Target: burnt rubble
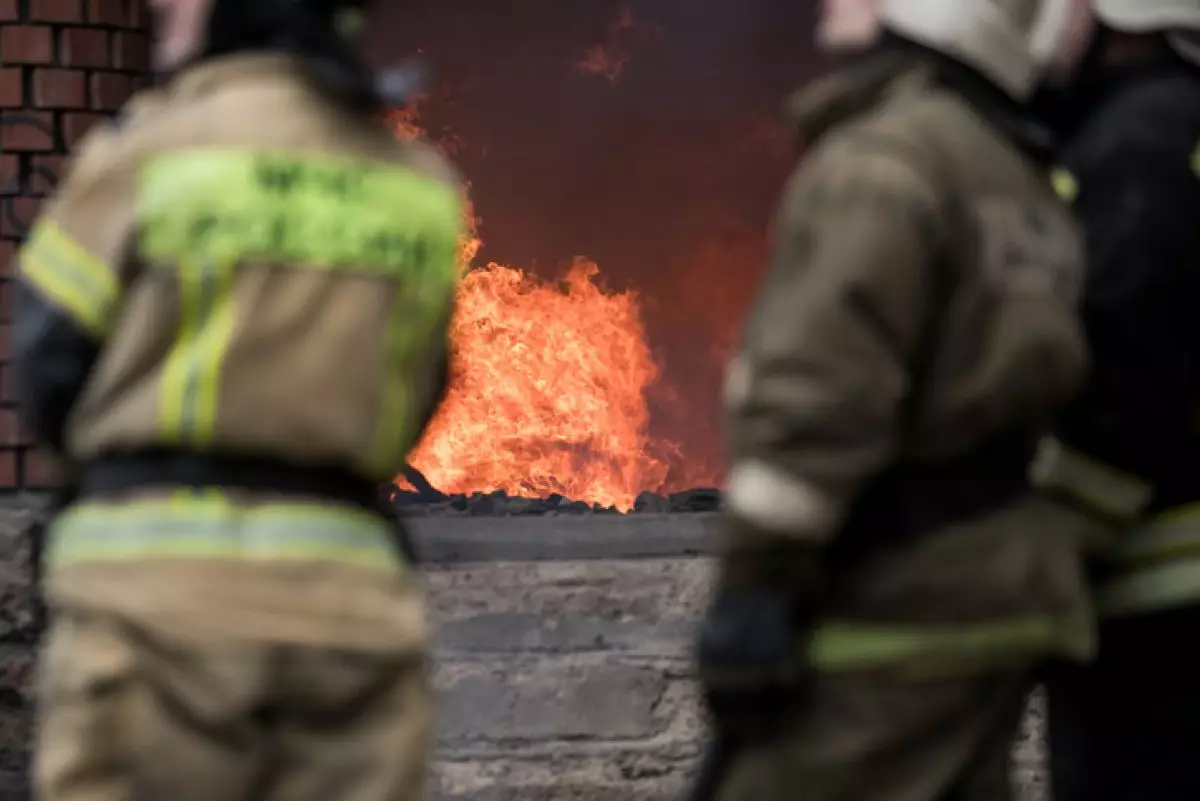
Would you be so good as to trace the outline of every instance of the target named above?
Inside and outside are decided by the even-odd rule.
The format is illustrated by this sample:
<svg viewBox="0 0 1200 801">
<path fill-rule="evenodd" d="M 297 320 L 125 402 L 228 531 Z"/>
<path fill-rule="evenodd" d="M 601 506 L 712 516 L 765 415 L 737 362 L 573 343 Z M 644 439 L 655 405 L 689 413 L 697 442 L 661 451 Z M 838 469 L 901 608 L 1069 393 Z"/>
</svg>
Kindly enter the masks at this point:
<svg viewBox="0 0 1200 801">
<path fill-rule="evenodd" d="M 580 501 L 574 501 L 557 494 L 544 498 L 528 498 L 509 495 L 502 491 L 483 493 L 446 495 L 426 486 L 422 491 L 408 491 L 397 488 L 391 497 L 391 502 L 398 511 L 407 516 L 511 516 L 621 514 L 619 509 Z M 666 495 L 645 492 L 638 496 L 630 513 L 688 513 L 713 512 L 719 509 L 719 491 L 711 488 L 697 488 Z"/>
</svg>

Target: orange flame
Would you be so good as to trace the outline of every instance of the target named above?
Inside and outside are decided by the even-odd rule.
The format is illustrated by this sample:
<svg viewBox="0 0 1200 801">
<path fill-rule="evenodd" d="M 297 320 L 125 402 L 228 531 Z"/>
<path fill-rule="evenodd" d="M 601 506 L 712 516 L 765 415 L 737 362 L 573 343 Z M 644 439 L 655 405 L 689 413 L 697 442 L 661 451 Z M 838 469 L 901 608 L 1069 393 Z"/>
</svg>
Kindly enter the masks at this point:
<svg viewBox="0 0 1200 801">
<path fill-rule="evenodd" d="M 587 258 L 576 258 L 561 282 L 544 282 L 515 268 L 494 264 L 466 272 L 451 327 L 454 363 L 447 396 L 410 460 L 440 491 L 451 493 L 503 491 L 513 495 L 542 496 L 557 493 L 572 499 L 629 510 L 640 491 L 661 489 L 670 470 L 665 459 L 653 454 L 669 454 L 675 446 L 651 438 L 646 391 L 659 375 L 647 342 L 637 296 L 634 292 L 609 293 L 595 282 L 600 268 Z M 412 107 L 390 120 L 398 137 L 408 139 L 423 135 Z M 475 232 L 476 218 L 468 205 L 468 231 L 460 254 L 466 269 L 481 243 Z"/>
<path fill-rule="evenodd" d="M 413 457 L 413 463 L 437 488 L 451 492 L 503 490 L 512 495 L 541 496 L 558 493 L 569 498 L 628 509 L 640 490 L 659 486 L 667 476 L 667 464 L 646 454 L 653 446 L 647 434 L 649 416 L 644 392 L 657 375 L 644 332 L 635 296 L 631 293 L 606 294 L 595 282 L 597 264 L 577 258 L 560 285 L 541 282 L 518 269 L 490 264 L 465 276 L 452 328 L 456 366 L 446 401 Z"/>
</svg>

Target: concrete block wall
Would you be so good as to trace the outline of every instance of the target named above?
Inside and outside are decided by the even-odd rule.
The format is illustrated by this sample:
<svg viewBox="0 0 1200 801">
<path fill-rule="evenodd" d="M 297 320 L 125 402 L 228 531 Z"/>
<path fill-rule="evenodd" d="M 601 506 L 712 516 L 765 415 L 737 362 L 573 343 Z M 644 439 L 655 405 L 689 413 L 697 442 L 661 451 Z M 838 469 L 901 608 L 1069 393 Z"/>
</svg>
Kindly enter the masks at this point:
<svg viewBox="0 0 1200 801">
<path fill-rule="evenodd" d="M 29 542 L 24 534 L 32 518 L 30 507 L 34 505 L 32 501 L 22 502 L 12 498 L 0 511 L 0 801 L 22 801 L 29 797 L 28 776 L 30 749 L 32 738 L 34 673 L 37 657 L 37 647 L 45 625 L 34 582 Z"/>
<path fill-rule="evenodd" d="M 437 626 L 438 751 L 433 801 L 648 801 L 680 798 L 704 739 L 688 655 L 691 636 L 705 601 L 711 564 L 706 554 L 714 520 L 711 515 L 656 515 L 509 518 L 422 518 L 414 521 Z M 27 799 L 33 671 L 41 620 L 30 579 L 27 545 L 19 535 L 30 513 L 14 505 L 0 511 L 0 801 Z M 1034 703 L 1015 751 L 1021 801 L 1045 801 L 1040 708 Z"/>
<path fill-rule="evenodd" d="M 440 693 L 440 732 L 436 795 L 438 801 L 481 799 L 488 801 L 634 801 L 682 798 L 704 738 L 690 662 L 690 642 L 708 596 L 715 514 L 591 516 L 425 519 L 417 521 L 438 632 L 437 681 Z M 1046 801 L 1042 706 L 1035 696 L 1014 749 L 1014 769 L 1021 801 Z"/>
<path fill-rule="evenodd" d="M 681 797 L 703 733 L 690 677 L 689 649 L 693 629 L 706 597 L 708 566 L 698 555 L 709 515 L 585 517 L 422 519 L 422 545 L 431 563 L 426 571 L 437 623 L 437 682 L 441 696 L 437 794 L 440 799 L 635 801 Z"/>
</svg>

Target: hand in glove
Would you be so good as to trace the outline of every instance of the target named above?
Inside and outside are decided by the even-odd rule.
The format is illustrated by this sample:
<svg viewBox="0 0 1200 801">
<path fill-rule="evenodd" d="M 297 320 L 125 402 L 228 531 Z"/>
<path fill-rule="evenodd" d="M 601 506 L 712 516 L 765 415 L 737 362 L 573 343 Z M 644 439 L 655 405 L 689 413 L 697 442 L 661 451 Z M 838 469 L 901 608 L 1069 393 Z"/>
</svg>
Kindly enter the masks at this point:
<svg viewBox="0 0 1200 801">
<path fill-rule="evenodd" d="M 717 728 L 739 739 L 769 736 L 799 699 L 806 683 L 805 639 L 815 617 L 821 592 L 819 552 L 814 546 L 765 536 L 758 532 L 737 530 L 746 526 L 734 522 L 730 550 L 722 560 L 715 598 L 701 627 L 697 645 L 698 666 L 705 702 Z"/>
</svg>

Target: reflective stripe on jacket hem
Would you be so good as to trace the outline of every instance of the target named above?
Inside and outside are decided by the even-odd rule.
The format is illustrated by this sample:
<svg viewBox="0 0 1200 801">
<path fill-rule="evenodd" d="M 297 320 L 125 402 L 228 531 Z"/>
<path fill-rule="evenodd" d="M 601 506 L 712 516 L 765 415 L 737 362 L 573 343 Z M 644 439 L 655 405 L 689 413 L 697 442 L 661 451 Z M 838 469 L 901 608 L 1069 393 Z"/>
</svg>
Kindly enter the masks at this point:
<svg viewBox="0 0 1200 801">
<path fill-rule="evenodd" d="M 855 623 L 835 620 L 821 624 L 814 632 L 808 648 L 809 663 L 819 672 L 833 673 L 878 669 L 899 670 L 922 676 L 938 676 L 975 674 L 1056 655 L 1084 661 L 1094 656 L 1096 641 L 1094 620 L 1087 614 L 1057 616 L 1038 615 L 993 622 L 954 626 L 910 626 Z"/>
<path fill-rule="evenodd" d="M 118 503 L 85 502 L 69 509 L 53 524 L 46 554 L 46 565 L 51 571 L 71 564 L 159 559 L 225 559 L 243 561 L 329 562 L 392 570 L 400 566 L 389 523 L 361 509 L 309 502 L 275 502 L 250 506 L 236 505 L 217 490 L 200 493 L 181 491 L 170 497 Z"/>
</svg>

